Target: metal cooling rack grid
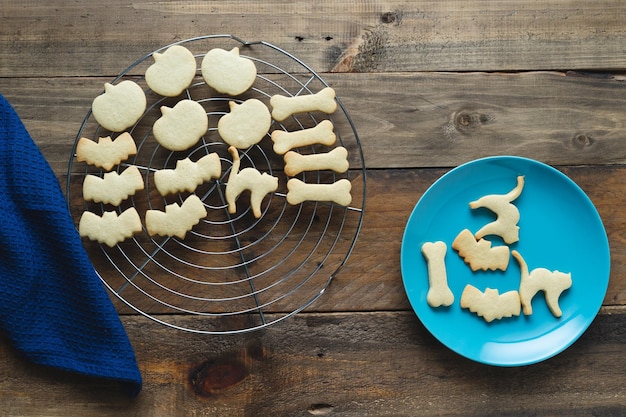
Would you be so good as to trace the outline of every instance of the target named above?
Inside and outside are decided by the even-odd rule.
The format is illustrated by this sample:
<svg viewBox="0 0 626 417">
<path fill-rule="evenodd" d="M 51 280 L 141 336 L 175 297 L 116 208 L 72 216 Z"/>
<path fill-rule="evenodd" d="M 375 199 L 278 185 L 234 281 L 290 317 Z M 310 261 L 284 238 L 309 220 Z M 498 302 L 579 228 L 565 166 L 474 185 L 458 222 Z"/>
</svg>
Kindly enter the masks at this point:
<svg viewBox="0 0 626 417">
<path fill-rule="evenodd" d="M 228 102 L 257 98 L 269 105 L 269 98 L 275 94 L 291 95 L 312 94 L 327 86 L 323 79 L 293 55 L 265 42 L 245 42 L 231 35 L 213 35 L 176 42 L 191 50 L 199 63 L 206 52 L 215 47 L 229 49 L 238 45 L 242 55 L 255 61 L 258 72 L 257 79 L 249 92 L 237 98 L 219 95 L 206 86 L 199 73 L 192 85 L 178 98 L 164 98 L 149 91 L 142 75 L 152 62 L 152 54 L 167 49 L 168 45 L 141 58 L 119 75 L 112 83 L 131 78 L 145 88 L 149 105 L 142 118 L 129 130 L 137 144 L 138 154 L 121 164 L 118 173 L 130 165 L 138 166 L 144 177 L 145 189 L 115 208 L 120 212 L 129 206 L 135 206 L 143 219 L 146 208 L 160 209 L 174 201 L 182 202 L 186 194 L 163 198 L 154 188 L 152 175 L 158 169 L 173 168 L 177 160 L 189 156 L 193 161 L 211 152 L 217 152 L 223 165 L 221 179 L 201 185 L 195 192 L 205 204 L 208 214 L 183 240 L 175 238 L 149 237 L 146 231 L 112 248 L 86 241 L 86 246 L 103 282 L 112 293 L 128 307 L 162 324 L 187 331 L 211 334 L 238 333 L 262 328 L 282 320 L 306 308 L 324 293 L 334 276 L 346 262 L 355 244 L 363 219 L 366 190 L 365 164 L 358 135 L 347 111 L 338 98 L 338 110 L 330 116 L 311 113 L 295 116 L 282 123 L 273 122 L 271 130 L 282 129 L 290 131 L 312 127 L 327 117 L 333 122 L 338 144 L 349 150 L 351 169 L 347 173 L 309 172 L 297 177 L 308 183 L 328 183 L 347 177 L 353 185 L 353 201 L 348 208 L 325 203 L 306 202 L 296 206 L 288 205 L 285 198 L 287 178 L 282 171 L 282 156 L 273 153 L 269 135 L 258 144 L 240 152 L 241 169 L 250 166 L 279 177 L 279 190 L 264 199 L 261 218 L 257 219 L 251 214 L 246 195 L 242 194 L 237 203 L 237 214 L 229 215 L 223 195 L 232 162 L 226 146 L 217 133 L 217 120 L 228 112 Z M 202 103 L 209 118 L 209 130 L 197 145 L 184 152 L 171 152 L 159 146 L 151 135 L 152 124 L 160 115 L 160 106 L 172 106 L 183 97 Z M 83 136 L 94 139 L 112 134 L 99 128 L 89 111 L 79 131 L 68 165 L 66 195 L 76 224 L 85 209 L 99 214 L 113 207 L 82 201 L 82 182 L 87 174 L 103 175 L 101 171 L 75 160 L 74 153 L 77 140 Z M 179 314 L 193 314 L 203 319 L 194 321 L 195 327 L 181 327 L 174 318 Z M 328 147 L 314 146 L 299 150 L 303 153 L 326 152 Z"/>
</svg>

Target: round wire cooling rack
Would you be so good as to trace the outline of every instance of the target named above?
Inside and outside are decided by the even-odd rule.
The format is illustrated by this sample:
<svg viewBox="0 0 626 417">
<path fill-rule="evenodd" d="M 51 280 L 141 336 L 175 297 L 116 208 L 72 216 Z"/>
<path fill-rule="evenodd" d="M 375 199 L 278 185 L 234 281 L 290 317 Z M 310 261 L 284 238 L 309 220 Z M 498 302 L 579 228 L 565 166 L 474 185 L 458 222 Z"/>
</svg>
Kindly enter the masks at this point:
<svg viewBox="0 0 626 417">
<path fill-rule="evenodd" d="M 66 196 L 71 213 L 77 225 L 84 211 L 90 211 L 100 215 L 106 211 L 122 212 L 134 206 L 142 219 L 142 232 L 111 247 L 84 238 L 84 245 L 102 282 L 121 301 L 115 305 L 120 313 L 134 311 L 167 326 L 196 333 L 217 334 L 238 333 L 263 328 L 300 312 L 320 297 L 351 254 L 362 226 L 366 193 L 366 172 L 362 148 L 353 122 L 340 99 L 336 98 L 337 110 L 330 115 L 314 112 L 295 115 L 282 122 L 273 121 L 269 133 L 256 145 L 240 150 L 241 169 L 251 167 L 279 178 L 278 189 L 263 198 L 261 217 L 253 216 L 247 191 L 238 196 L 236 214 L 229 214 L 225 190 L 232 164 L 227 144 L 221 139 L 217 130 L 217 121 L 229 111 L 229 102 L 257 98 L 269 106 L 269 99 L 276 94 L 295 96 L 315 93 L 328 85 L 315 71 L 290 53 L 263 41 L 247 42 L 231 35 L 208 35 L 174 43 L 187 47 L 196 57 L 198 71 L 192 84 L 178 97 L 162 97 L 151 91 L 145 82 L 145 70 L 154 62 L 151 56 L 175 44 L 165 46 L 137 60 L 110 83 L 114 84 L 129 79 L 140 85 L 146 93 L 147 108 L 140 120 L 127 130 L 136 142 L 138 153 L 116 166 L 118 174 L 130 166 L 136 166 L 142 174 L 145 187 L 116 207 L 83 199 L 82 184 L 87 175 L 103 176 L 104 171 L 77 160 L 75 154 L 78 141 L 82 136 L 97 141 L 99 137 L 118 136 L 97 124 L 90 110 L 79 129 L 68 165 Z M 273 153 L 270 133 L 275 130 L 295 131 L 314 127 L 323 120 L 331 120 L 337 140 L 334 146 L 312 145 L 296 150 L 303 154 L 323 153 L 339 145 L 347 148 L 350 170 L 340 174 L 324 170 L 301 173 L 296 178 L 310 184 L 329 184 L 344 178 L 350 180 L 352 201 L 347 207 L 325 202 L 306 201 L 293 206 L 287 202 L 287 181 L 282 156 Z M 156 191 L 153 174 L 158 170 L 175 167 L 178 160 L 188 158 L 194 161 L 211 153 L 218 153 L 222 168 L 220 178 L 202 184 L 193 192 L 204 204 L 207 214 L 184 238 L 149 236 L 145 226 L 145 211 L 151 209 L 163 210 L 165 206 L 174 202 L 181 204 L 189 194 L 185 192 L 163 197 Z M 152 134 L 152 125 L 161 115 L 161 106 L 173 107 L 180 99 L 190 99 L 202 104 L 209 118 L 209 129 L 196 145 L 183 152 L 172 152 L 159 145 Z M 236 98 L 221 94 L 210 88 L 201 77 L 199 65 L 206 53 L 213 48 L 231 49 L 239 47 L 241 56 L 252 60 L 258 69 L 256 79 L 250 90 Z M 195 316 L 193 320 L 180 320 L 180 314 Z"/>
</svg>

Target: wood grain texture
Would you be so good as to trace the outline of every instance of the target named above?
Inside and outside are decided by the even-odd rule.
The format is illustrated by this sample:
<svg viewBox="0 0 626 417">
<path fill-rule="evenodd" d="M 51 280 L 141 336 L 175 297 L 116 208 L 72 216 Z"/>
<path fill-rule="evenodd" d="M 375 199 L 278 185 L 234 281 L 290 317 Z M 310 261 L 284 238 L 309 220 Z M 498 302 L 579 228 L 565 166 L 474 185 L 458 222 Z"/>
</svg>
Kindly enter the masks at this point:
<svg viewBox="0 0 626 417">
<path fill-rule="evenodd" d="M 276 1 L 259 3 L 243 1 L 208 2 L 198 1 L 139 1 L 117 0 L 104 3 L 54 0 L 44 4 L 4 2 L 1 10 L 3 20 L 11 20 L 13 24 L 0 27 L 0 76 L 66 76 L 115 75 L 137 58 L 161 46 L 201 35 L 230 33 L 249 41 L 264 40 L 295 52 L 318 72 L 437 71 L 498 71 L 521 70 L 588 69 L 602 70 L 624 68 L 626 64 L 623 48 L 626 38 L 623 17 L 626 13 L 626 5 L 618 0 L 588 1 L 517 1 L 513 9 L 508 1 L 475 1 L 465 2 L 443 1 L 392 2 L 384 1 L 321 1 L 313 8 L 305 2 Z"/>
<path fill-rule="evenodd" d="M 413 313 L 403 312 L 349 314 L 301 314 L 263 332 L 229 337 L 211 337 L 174 331 L 139 317 L 124 317 L 123 321 L 135 348 L 145 382 L 144 390 L 136 400 L 128 400 L 111 384 L 54 372 L 24 363 L 3 340 L 0 346 L 0 398 L 5 416 L 56 416 L 79 415 L 86 417 L 116 414 L 139 416 L 194 416 L 205 415 L 231 417 L 266 416 L 291 417 L 317 415 L 344 416 L 426 416 L 445 415 L 468 416 L 589 415 L 620 416 L 626 406 L 626 392 L 623 385 L 626 313 L 607 310 L 599 316 L 584 335 L 568 350 L 545 362 L 527 367 L 503 368 L 481 365 L 463 358 L 443 347 L 423 327 Z M 186 325 L 198 318 L 178 317 L 177 324 Z"/>
<path fill-rule="evenodd" d="M 626 126 L 622 112 L 626 105 L 626 87 L 620 78 L 565 75 L 559 73 L 533 72 L 512 74 L 486 73 L 414 73 L 326 75 L 325 79 L 334 87 L 352 119 L 360 138 L 367 168 L 398 168 L 453 167 L 473 159 L 493 155 L 515 155 L 529 157 L 552 165 L 626 164 Z M 56 172 L 65 171 L 75 137 L 94 97 L 102 91 L 102 85 L 111 78 L 44 78 L 0 79 L 0 91 L 13 105 L 31 134 Z"/>
<path fill-rule="evenodd" d="M 234 34 L 248 41 L 265 40 L 299 57 L 334 87 L 357 128 L 367 168 L 367 200 L 362 229 L 351 256 L 320 299 L 300 313 L 266 329 L 238 335 L 202 335 L 168 329 L 115 302 L 136 352 L 145 387 L 137 399 L 128 399 L 115 384 L 42 368 L 24 361 L 0 332 L 0 416 L 273 416 L 282 417 L 311 416 L 625 416 L 626 405 L 625 352 L 626 333 L 626 94 L 625 85 L 626 3 L 618 0 L 492 1 L 322 1 L 314 2 L 278 0 L 268 2 L 183 0 L 175 2 L 145 0 L 96 2 L 52 1 L 0 1 L 0 92 L 13 106 L 64 186 L 73 142 L 92 101 L 104 85 L 141 56 L 171 43 L 208 34 Z M 554 165 L 576 182 L 590 197 L 605 224 L 611 251 L 611 277 L 601 312 L 578 341 L 557 356 L 536 365 L 511 368 L 489 367 L 464 359 L 440 344 L 422 325 L 411 310 L 402 283 L 400 264 L 401 237 L 412 209 L 429 186 L 456 165 L 488 155 L 519 155 Z M 159 305 L 147 305 L 148 310 L 182 327 L 217 327 L 214 319 L 181 314 L 168 316 Z M 266 311 L 268 319 L 282 317 L 285 304 Z M 252 315 L 233 319 L 243 325 L 253 322 Z M 259 48 L 247 47 L 246 53 L 256 57 Z M 145 65 L 133 68 L 132 75 L 141 75 Z M 277 73 L 267 68 L 263 73 L 271 80 Z"/>
</svg>

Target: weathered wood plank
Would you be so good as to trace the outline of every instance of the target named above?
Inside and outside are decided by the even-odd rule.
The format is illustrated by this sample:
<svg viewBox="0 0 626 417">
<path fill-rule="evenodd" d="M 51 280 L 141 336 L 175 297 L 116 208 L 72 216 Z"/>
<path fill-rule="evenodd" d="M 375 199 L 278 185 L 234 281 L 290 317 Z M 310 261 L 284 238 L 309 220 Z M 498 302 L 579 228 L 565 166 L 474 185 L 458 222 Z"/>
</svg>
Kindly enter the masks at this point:
<svg viewBox="0 0 626 417">
<path fill-rule="evenodd" d="M 275 44 L 302 58 L 318 72 L 429 71 L 495 71 L 504 70 L 617 69 L 626 67 L 624 54 L 626 5 L 617 0 L 536 2 L 528 0 L 517 2 L 514 11 L 508 1 L 439 2 L 435 1 L 402 2 L 324 1 L 311 8 L 308 2 L 277 1 L 254 4 L 244 1 L 209 2 L 193 1 L 176 2 L 115 0 L 106 3 L 90 2 L 71 3 L 57 0 L 43 3 L 26 3 L 4 2 L 0 9 L 3 20 L 11 20 L 13 24 L 0 26 L 0 77 L 115 75 L 136 59 L 162 46 L 181 40 L 203 35 L 230 33 L 249 41 L 262 40 Z"/>
<path fill-rule="evenodd" d="M 518 74 L 497 74 L 475 73 L 467 74 L 419 73 L 329 75 L 325 78 L 336 90 L 354 122 L 362 144 L 367 168 L 451 167 L 482 156 L 509 154 L 528 157 L 555 165 L 626 164 L 626 126 L 623 115 L 626 104 L 623 81 L 615 77 L 606 78 L 571 76 L 555 73 L 534 72 Z M 100 93 L 106 78 L 62 78 L 0 79 L 0 91 L 13 105 L 55 171 L 64 173 L 74 139 L 94 97 Z"/>
<path fill-rule="evenodd" d="M 78 415 L 88 417 L 112 414 L 143 416 L 167 415 L 188 416 L 204 415 L 238 417 L 266 415 L 291 417 L 317 415 L 349 416 L 508 415 L 515 416 L 536 415 L 622 415 L 626 404 L 624 348 L 626 317 L 623 310 L 606 310 L 571 348 L 544 362 L 526 367 L 503 368 L 486 366 L 466 360 L 443 346 L 428 333 L 413 314 L 404 312 L 348 314 L 301 314 L 262 332 L 230 336 L 206 336 L 174 331 L 140 317 L 124 317 L 123 321 L 133 344 L 144 380 L 144 391 L 134 400 L 126 399 L 113 384 L 75 377 L 27 364 L 14 353 L 4 338 L 0 344 L 0 399 L 5 416 L 55 416 Z M 178 317 L 177 323 L 187 325 L 196 318 Z"/>
</svg>

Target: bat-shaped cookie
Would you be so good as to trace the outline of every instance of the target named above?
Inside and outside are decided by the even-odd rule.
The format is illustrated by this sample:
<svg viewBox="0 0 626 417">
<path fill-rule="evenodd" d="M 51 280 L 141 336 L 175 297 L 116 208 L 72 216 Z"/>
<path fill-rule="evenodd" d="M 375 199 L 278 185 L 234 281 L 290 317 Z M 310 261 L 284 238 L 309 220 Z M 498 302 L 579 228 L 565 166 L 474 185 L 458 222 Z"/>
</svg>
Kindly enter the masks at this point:
<svg viewBox="0 0 626 417">
<path fill-rule="evenodd" d="M 472 233 L 467 229 L 463 229 L 455 239 L 452 244 L 452 248 L 456 250 L 461 258 L 469 265 L 472 271 L 483 270 L 506 270 L 509 262 L 510 254 L 508 246 L 497 246 L 493 247 L 491 242 L 481 238 L 477 241 Z"/>
<path fill-rule="evenodd" d="M 159 210 L 147 210 L 145 219 L 148 233 L 152 236 L 156 235 L 165 236 L 175 236 L 181 239 L 185 238 L 187 232 L 203 218 L 207 213 L 203 203 L 196 195 L 189 195 L 181 205 L 174 203 L 167 205 L 164 212 Z"/>
<path fill-rule="evenodd" d="M 141 220 L 135 208 L 131 207 L 118 215 L 115 211 L 105 211 L 102 216 L 86 211 L 82 215 L 79 224 L 79 232 L 80 236 L 106 244 L 111 247 L 124 240 L 131 237 L 142 230 Z"/>
<path fill-rule="evenodd" d="M 463 291 L 460 302 L 461 307 L 465 308 L 483 318 L 488 322 L 506 317 L 519 316 L 521 309 L 520 297 L 518 291 L 510 291 L 500 294 L 497 289 L 486 288 L 484 293 L 468 283 Z"/>
<path fill-rule="evenodd" d="M 114 171 L 105 173 L 102 178 L 95 175 L 87 175 L 83 183 L 83 196 L 85 200 L 114 205 L 118 205 L 124 200 L 135 193 L 135 192 L 144 188 L 144 184 L 142 176 L 137 167 L 133 165 L 127 168 L 120 174 Z"/>
<path fill-rule="evenodd" d="M 184 191 L 193 192 L 197 186 L 204 182 L 220 176 L 221 172 L 221 163 L 217 153 L 212 153 L 202 157 L 196 162 L 191 161 L 188 157 L 177 161 L 175 169 L 162 169 L 155 172 L 154 177 L 155 186 L 161 195 L 166 195 Z"/>
<path fill-rule="evenodd" d="M 97 143 L 87 138 L 81 137 L 77 143 L 76 152 L 77 161 L 86 162 L 99 168 L 103 168 L 107 171 L 111 170 L 114 166 L 127 159 L 128 157 L 137 153 L 136 145 L 131 135 L 127 132 L 120 135 L 113 141 L 110 136 L 99 138 Z"/>
</svg>

